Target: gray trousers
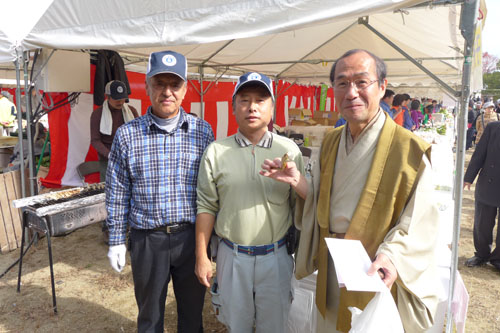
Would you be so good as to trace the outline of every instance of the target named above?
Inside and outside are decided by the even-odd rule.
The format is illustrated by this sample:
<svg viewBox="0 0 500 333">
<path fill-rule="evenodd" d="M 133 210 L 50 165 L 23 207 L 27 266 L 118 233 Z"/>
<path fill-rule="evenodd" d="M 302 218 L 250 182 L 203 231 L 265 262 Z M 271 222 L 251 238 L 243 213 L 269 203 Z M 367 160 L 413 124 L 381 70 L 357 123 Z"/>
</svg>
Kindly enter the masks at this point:
<svg viewBox="0 0 500 333">
<path fill-rule="evenodd" d="M 286 246 L 279 248 L 275 242 L 275 251 L 265 255 L 251 256 L 247 254 L 240 253 L 235 249 L 230 248 L 222 241 L 218 246 L 217 270 L 218 294 L 212 296 L 212 302 L 220 305 L 218 319 L 225 324 L 230 332 L 241 333 L 253 332 L 254 324 L 256 333 L 279 333 L 284 332 L 292 299 L 291 280 L 293 272 L 293 259 L 287 252 Z"/>
</svg>

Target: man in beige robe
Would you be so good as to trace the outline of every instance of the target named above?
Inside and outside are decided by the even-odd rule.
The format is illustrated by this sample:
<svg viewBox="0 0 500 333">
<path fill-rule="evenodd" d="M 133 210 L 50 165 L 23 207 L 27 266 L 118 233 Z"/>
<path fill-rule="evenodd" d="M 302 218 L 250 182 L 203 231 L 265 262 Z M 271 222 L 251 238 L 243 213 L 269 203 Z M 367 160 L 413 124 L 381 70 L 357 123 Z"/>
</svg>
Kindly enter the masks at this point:
<svg viewBox="0 0 500 333">
<path fill-rule="evenodd" d="M 336 102 L 341 114 L 347 121 L 347 125 L 329 133 L 323 142 L 319 160 L 315 165 L 310 177 L 306 179 L 290 162 L 282 171 L 280 158 L 263 163 L 261 174 L 291 184 L 301 199 L 297 201 L 296 224 L 301 231 L 301 237 L 296 259 L 296 276 L 300 279 L 318 270 L 316 301 L 319 311 L 318 332 L 347 331 L 350 327 L 350 315 L 346 306 L 355 306 L 363 308 L 373 295 L 366 293 L 349 292 L 339 289 L 333 263 L 327 252 L 324 237 L 360 239 L 373 261 L 368 274 L 378 273 L 388 288 L 392 288 L 405 330 L 411 332 L 423 331 L 431 326 L 438 301 L 436 286 L 438 281 L 434 252 L 438 229 L 436 208 L 433 204 L 429 146 L 410 133 L 401 129 L 378 107 L 387 85 L 385 64 L 379 58 L 364 50 L 352 50 L 343 55 L 332 68 L 331 77 Z"/>
</svg>

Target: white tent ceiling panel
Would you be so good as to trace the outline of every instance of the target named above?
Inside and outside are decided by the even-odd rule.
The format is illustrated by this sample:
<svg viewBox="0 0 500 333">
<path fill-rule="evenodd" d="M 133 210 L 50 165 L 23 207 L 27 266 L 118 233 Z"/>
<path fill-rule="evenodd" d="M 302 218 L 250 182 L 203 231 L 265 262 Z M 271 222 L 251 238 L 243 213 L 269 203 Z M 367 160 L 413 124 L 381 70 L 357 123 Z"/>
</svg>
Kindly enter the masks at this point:
<svg viewBox="0 0 500 333">
<path fill-rule="evenodd" d="M 7 36 L 7 35 L 0 30 L 0 64 L 5 63 L 12 62 L 15 56 L 15 52 L 14 45 L 11 41 Z"/>
<path fill-rule="evenodd" d="M 370 13 L 389 10 L 398 6 L 423 2 L 419 0 L 354 0 L 347 2 L 340 0 L 244 0 L 228 2 L 223 0 L 202 1 L 198 0 L 178 0 L 174 1 L 158 0 L 141 1 L 99 0 L 74 1 L 68 0 L 55 0 L 41 19 L 26 37 L 24 45 L 31 48 L 42 47 L 73 49 L 78 48 L 113 48 L 192 44 L 259 36 L 299 28 L 324 22 L 333 18 L 354 17 L 365 15 Z M 70 32 L 74 32 L 72 38 L 67 38 Z"/>
<path fill-rule="evenodd" d="M 15 47 L 21 45 L 23 39 L 38 21 L 53 1 L 54 0 L 39 0 L 35 1 L 25 0 L 18 0 L 14 1 L 9 1 L 8 4 L 2 3 L 2 18 L 0 21 L 0 63 L 12 62 L 15 58 L 16 54 Z"/>
<path fill-rule="evenodd" d="M 370 16 L 369 23 L 379 31 L 388 37 L 397 44 L 407 45 L 409 44 L 428 56 L 444 57 L 457 55 L 454 49 L 459 49 L 463 48 L 464 42 L 457 28 L 460 14 L 459 10 L 460 6 L 442 6 L 444 7 L 422 8 L 417 8 L 407 12 L 407 14 L 397 13 L 390 15 L 382 15 L 378 14 Z"/>
<path fill-rule="evenodd" d="M 387 60 L 389 79 L 392 84 L 427 84 L 432 81 L 421 70 L 363 25 L 357 23 L 359 17 L 369 15 L 368 23 L 414 58 L 458 57 L 458 60 L 422 60 L 423 65 L 450 85 L 459 83 L 463 61 L 459 52 L 464 44 L 458 28 L 460 6 L 436 6 L 404 9 L 423 2 L 423 0 L 310 0 L 236 0 L 229 2 L 222 0 L 149 0 L 145 1 L 95 0 L 78 1 L 70 0 L 44 0 L 44 7 L 36 8 L 40 19 L 36 19 L 22 43 L 15 44 L 24 49 L 47 47 L 59 49 L 114 49 L 122 53 L 134 69 L 147 67 L 145 60 L 151 51 L 171 49 L 185 54 L 190 62 L 189 72 L 198 72 L 198 65 L 202 63 L 208 66 L 203 71 L 210 74 L 223 73 L 237 75 L 244 71 L 259 71 L 288 80 L 309 83 L 327 82 L 331 62 L 351 48 L 365 48 Z M 10 58 L 14 49 L 8 38 L 4 42 L 0 28 L 0 61 Z M 305 60 L 310 62 L 293 64 L 296 60 Z"/>
<path fill-rule="evenodd" d="M 151 52 L 160 51 L 170 49 L 183 54 L 188 58 L 190 62 L 196 63 L 201 62 L 206 59 L 212 54 L 225 45 L 229 41 L 220 41 L 216 42 L 201 44 L 195 44 L 172 46 L 161 46 L 141 48 L 123 48 L 115 49 L 119 52 L 124 55 L 134 55 L 142 57 L 147 58 Z"/>
<path fill-rule="evenodd" d="M 417 75 L 412 76 L 408 76 L 404 75 L 404 76 L 393 78 L 389 78 L 389 84 L 392 85 L 397 86 L 402 84 L 412 86 L 425 85 L 423 86 L 436 85 L 437 87 L 437 83 L 431 78 L 422 73 Z M 442 75 L 439 77 L 453 87 L 457 88 L 456 85 L 460 85 L 461 83 L 460 79 L 456 80 L 456 75 Z"/>
<path fill-rule="evenodd" d="M 408 14 L 395 13 L 377 14 L 369 17 L 368 23 L 403 50 L 414 58 L 427 60 L 421 60 L 421 64 L 434 74 L 452 84 L 459 83 L 461 77 L 462 55 L 454 49 L 463 47 L 464 40 L 457 31 L 456 25 L 459 19 L 458 6 L 411 9 Z M 421 84 L 433 81 L 426 74 L 397 51 L 361 24 L 353 27 L 326 45 L 310 55 L 306 59 L 336 59 L 347 50 L 355 48 L 366 48 L 387 61 L 389 81 L 398 84 L 406 82 L 419 82 L 411 77 L 418 77 L 422 79 Z M 304 73 L 310 73 L 309 77 L 315 77 L 315 81 L 328 81 L 328 69 L 317 65 L 297 64 L 288 70 L 283 76 L 290 78 L 300 76 Z M 458 58 L 456 60 L 429 60 L 436 57 Z M 425 24 L 429 20 L 437 24 Z M 450 31 L 449 25 L 456 27 Z"/>
<path fill-rule="evenodd" d="M 276 62 L 276 61 L 283 62 L 283 64 L 273 64 L 273 66 L 264 66 L 269 69 L 265 72 L 271 75 L 276 75 L 286 68 L 295 61 L 303 57 L 326 41 L 330 33 L 338 33 L 347 27 L 352 21 L 343 21 L 325 24 L 274 34 L 249 38 L 243 38 L 230 41 L 225 41 L 199 45 L 199 48 L 192 45 L 173 46 L 169 48 L 186 55 L 190 62 L 197 62 L 199 63 L 208 58 L 227 43 L 230 42 L 228 46 L 219 51 L 214 58 L 207 62 L 208 65 L 236 65 L 240 68 L 251 70 L 257 70 L 255 65 L 239 65 L 240 64 L 254 64 Z M 147 57 L 152 50 L 164 50 L 166 47 L 154 48 L 130 49 L 119 49 L 122 53 L 141 55 Z"/>
<path fill-rule="evenodd" d="M 206 64 L 213 66 L 219 64 L 232 65 L 232 69 L 261 71 L 273 76 L 280 74 L 281 78 L 293 81 L 297 79 L 303 83 L 311 83 L 328 82 L 329 67 L 320 61 L 337 59 L 346 51 L 353 48 L 367 48 L 387 61 L 389 78 L 395 85 L 408 82 L 426 84 L 433 81 L 397 51 L 364 26 L 356 23 L 358 18 L 351 18 L 269 35 L 198 45 L 184 45 L 168 47 L 186 55 L 192 63 L 200 63 L 204 60 L 210 58 Z M 458 20 L 457 6 L 412 9 L 409 14 L 393 13 L 376 14 L 369 17 L 369 24 L 393 41 L 414 58 L 427 59 L 420 62 L 436 76 L 446 78 L 451 85 L 459 82 L 461 63 L 460 55 L 453 48 L 464 43 L 458 32 L 449 37 L 446 29 L 443 34 L 426 28 L 422 34 L 417 28 L 429 17 L 436 17 L 440 19 L 440 26 L 447 26 Z M 165 47 L 138 49 L 119 49 L 125 53 L 139 54 L 145 57 L 153 50 L 165 49 Z M 444 57 L 458 57 L 460 60 L 429 60 L 437 55 Z M 292 61 L 300 59 L 308 60 L 312 63 L 300 63 L 292 65 Z M 426 41 L 430 35 L 438 36 L 428 40 L 434 45 L 428 46 Z M 441 45 L 436 40 L 446 40 L 446 45 Z M 207 68 L 204 73 L 216 73 L 211 69 Z M 227 74 L 239 72 L 229 70 Z M 454 75 L 457 80 L 450 80 Z M 264 66 L 265 62 L 272 62 Z M 222 47 L 229 42 L 228 46 Z"/>
</svg>

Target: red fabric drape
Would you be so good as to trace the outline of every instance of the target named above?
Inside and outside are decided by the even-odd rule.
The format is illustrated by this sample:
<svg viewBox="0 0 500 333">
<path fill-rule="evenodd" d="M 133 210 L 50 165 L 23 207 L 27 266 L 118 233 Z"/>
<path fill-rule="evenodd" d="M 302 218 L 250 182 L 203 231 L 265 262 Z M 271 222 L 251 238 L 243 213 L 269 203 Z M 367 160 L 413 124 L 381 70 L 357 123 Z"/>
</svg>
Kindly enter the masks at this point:
<svg viewBox="0 0 500 333">
<path fill-rule="evenodd" d="M 71 112 L 71 106 L 68 104 L 48 113 L 48 118 L 50 131 L 51 151 L 51 162 L 49 171 L 47 177 L 41 179 L 42 184 L 46 187 L 59 187 L 61 184 L 61 180 L 64 175 L 66 168 L 68 148 L 68 139 L 69 135 L 68 130 L 68 122 Z M 49 93 L 55 103 L 64 99 L 69 95 L 66 93 Z M 47 102 L 49 101 L 47 96 Z"/>
</svg>

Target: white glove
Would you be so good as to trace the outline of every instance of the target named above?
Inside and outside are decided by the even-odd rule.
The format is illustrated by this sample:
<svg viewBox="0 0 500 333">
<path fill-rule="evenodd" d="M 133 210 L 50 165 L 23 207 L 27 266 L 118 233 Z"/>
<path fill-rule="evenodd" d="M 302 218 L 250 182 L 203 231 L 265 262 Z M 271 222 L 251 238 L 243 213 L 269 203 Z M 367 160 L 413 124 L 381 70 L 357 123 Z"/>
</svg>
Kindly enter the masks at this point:
<svg viewBox="0 0 500 333">
<path fill-rule="evenodd" d="M 109 249 L 107 256 L 108 256 L 110 263 L 113 269 L 119 273 L 121 272 L 125 265 L 126 260 L 125 255 L 126 257 L 126 248 L 125 244 L 119 244 L 121 245 L 110 246 Z"/>
</svg>

